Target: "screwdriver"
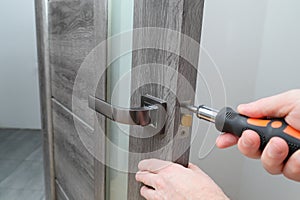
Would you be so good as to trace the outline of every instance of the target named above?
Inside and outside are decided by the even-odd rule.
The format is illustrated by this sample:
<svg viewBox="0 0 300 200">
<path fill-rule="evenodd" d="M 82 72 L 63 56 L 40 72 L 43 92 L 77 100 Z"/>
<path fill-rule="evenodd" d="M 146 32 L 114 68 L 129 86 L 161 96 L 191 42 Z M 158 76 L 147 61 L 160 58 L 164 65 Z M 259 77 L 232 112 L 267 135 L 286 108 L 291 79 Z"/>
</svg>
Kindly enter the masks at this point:
<svg viewBox="0 0 300 200">
<path fill-rule="evenodd" d="M 224 107 L 219 111 L 208 107 L 204 105 L 197 106 L 193 106 L 186 104 L 182 106 L 196 114 L 198 118 L 208 121 L 215 124 L 216 129 L 222 132 L 230 133 L 240 137 L 245 130 L 252 130 L 258 133 L 260 140 L 260 150 L 264 149 L 268 142 L 272 137 L 279 137 L 285 140 L 289 147 L 289 152 L 286 160 L 296 151 L 300 148 L 300 132 L 287 124 L 284 118 L 268 118 L 262 119 L 250 118 L 246 116 L 240 114 L 236 112 L 230 107 Z"/>
</svg>

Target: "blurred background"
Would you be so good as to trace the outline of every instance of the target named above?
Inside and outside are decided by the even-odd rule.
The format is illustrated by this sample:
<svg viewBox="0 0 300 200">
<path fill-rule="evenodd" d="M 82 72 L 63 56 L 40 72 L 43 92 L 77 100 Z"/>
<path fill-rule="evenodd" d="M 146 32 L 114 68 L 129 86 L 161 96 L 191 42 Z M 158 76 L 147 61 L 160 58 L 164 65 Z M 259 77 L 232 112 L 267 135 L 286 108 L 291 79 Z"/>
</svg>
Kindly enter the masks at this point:
<svg viewBox="0 0 300 200">
<path fill-rule="evenodd" d="M 213 91 L 211 98 L 203 81 L 199 78 L 196 92 L 199 103 L 211 104 L 211 100 L 216 108 L 221 108 L 224 104 L 224 95 L 213 92 L 219 91 L 222 86 L 216 73 L 213 69 L 216 63 L 219 70 L 225 86 L 225 95 L 226 104 L 234 108 L 239 104 L 248 102 L 295 88 L 300 88 L 299 76 L 300 72 L 300 24 L 298 20 L 300 16 L 300 1 L 294 0 L 281 1 L 277 0 L 262 0 L 258 1 L 248 0 L 229 0 L 225 1 L 209 0 L 205 2 L 205 9 L 202 40 L 201 46 L 210 54 L 211 58 L 203 51 L 201 52 L 199 69 Z M 202 158 L 210 149 L 218 134 L 213 128 L 208 130 L 208 138 L 204 138 L 208 124 L 194 118 L 193 128 L 194 140 L 192 145 L 191 160 L 207 172 L 224 190 L 232 199 L 250 200 L 257 199 L 291 199 L 298 198 L 300 194 L 300 184 L 289 180 L 282 176 L 271 176 L 263 168 L 260 161 L 249 159 L 241 155 L 236 147 L 220 150 L 216 148 L 206 157 Z M 204 149 L 199 149 L 205 140 Z"/>
<path fill-rule="evenodd" d="M 1 27 L 0 34 L 0 95 L 0 200 L 8 200 L 31 199 L 33 200 L 44 199 L 44 186 L 43 173 L 42 150 L 42 141 L 40 113 L 40 107 L 38 81 L 38 72 L 36 42 L 34 0 L 27 0 L 21 1 L 13 0 L 11 1 L 2 1 L 0 4 L 0 23 Z"/>
</svg>

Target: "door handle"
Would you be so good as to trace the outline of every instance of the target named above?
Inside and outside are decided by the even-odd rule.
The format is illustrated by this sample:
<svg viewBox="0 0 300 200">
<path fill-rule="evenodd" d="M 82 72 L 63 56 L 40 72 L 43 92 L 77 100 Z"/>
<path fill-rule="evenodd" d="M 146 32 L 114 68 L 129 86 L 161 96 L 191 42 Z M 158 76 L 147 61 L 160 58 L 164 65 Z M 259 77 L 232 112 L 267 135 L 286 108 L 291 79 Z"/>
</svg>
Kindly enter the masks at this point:
<svg viewBox="0 0 300 200">
<path fill-rule="evenodd" d="M 165 121 L 166 111 L 166 102 L 155 97 L 148 95 L 144 95 L 141 99 L 141 107 L 131 108 L 124 108 L 117 106 L 112 105 L 98 98 L 91 96 L 88 97 L 88 104 L 90 108 L 110 119 L 117 122 L 124 124 L 133 125 L 137 125 L 146 126 L 151 124 L 155 126 L 163 120 L 163 122 Z"/>
</svg>

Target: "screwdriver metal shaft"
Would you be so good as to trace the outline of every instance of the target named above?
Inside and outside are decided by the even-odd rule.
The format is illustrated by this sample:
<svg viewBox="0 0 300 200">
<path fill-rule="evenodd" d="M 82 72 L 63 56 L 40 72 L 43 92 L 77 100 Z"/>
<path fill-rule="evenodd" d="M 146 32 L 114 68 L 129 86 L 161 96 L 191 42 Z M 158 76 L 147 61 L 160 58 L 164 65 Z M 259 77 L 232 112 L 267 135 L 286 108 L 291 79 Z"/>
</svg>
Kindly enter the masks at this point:
<svg viewBox="0 0 300 200">
<path fill-rule="evenodd" d="M 214 123 L 215 123 L 215 119 L 219 111 L 212 108 L 210 108 L 204 105 L 196 106 L 184 104 L 182 104 L 183 107 L 187 109 L 196 114 L 198 118 Z"/>
</svg>

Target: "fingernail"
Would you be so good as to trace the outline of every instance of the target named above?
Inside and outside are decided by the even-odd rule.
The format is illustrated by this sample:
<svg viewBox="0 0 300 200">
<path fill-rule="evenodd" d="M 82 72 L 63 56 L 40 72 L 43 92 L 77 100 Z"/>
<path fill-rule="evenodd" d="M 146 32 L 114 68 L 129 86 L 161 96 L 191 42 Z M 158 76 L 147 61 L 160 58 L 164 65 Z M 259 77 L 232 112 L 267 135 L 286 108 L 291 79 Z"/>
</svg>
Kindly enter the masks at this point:
<svg viewBox="0 0 300 200">
<path fill-rule="evenodd" d="M 244 113 L 245 109 L 246 111 L 248 106 L 247 104 L 240 104 L 237 108 L 238 112 L 240 113 Z"/>
<path fill-rule="evenodd" d="M 267 149 L 267 153 L 269 157 L 274 158 L 281 158 L 283 153 L 283 151 L 274 144 L 272 144 L 272 140 L 271 142 Z"/>
<path fill-rule="evenodd" d="M 239 104 L 237 108 L 239 109 L 243 109 L 245 106 L 245 104 L 240 104 L 240 106 Z"/>
<path fill-rule="evenodd" d="M 218 143 L 220 139 L 221 136 L 219 135 L 216 140 L 216 143 Z"/>
<path fill-rule="evenodd" d="M 254 142 L 246 137 L 244 137 L 243 139 L 242 137 L 242 142 L 245 147 L 250 147 L 254 145 Z"/>
<path fill-rule="evenodd" d="M 135 176 L 135 179 L 138 180 L 139 178 L 139 172 L 137 172 Z"/>
</svg>

